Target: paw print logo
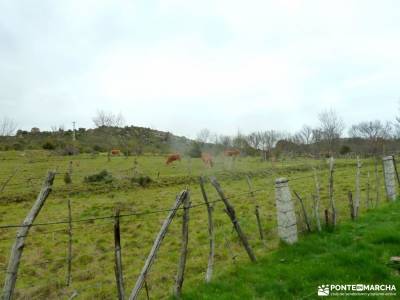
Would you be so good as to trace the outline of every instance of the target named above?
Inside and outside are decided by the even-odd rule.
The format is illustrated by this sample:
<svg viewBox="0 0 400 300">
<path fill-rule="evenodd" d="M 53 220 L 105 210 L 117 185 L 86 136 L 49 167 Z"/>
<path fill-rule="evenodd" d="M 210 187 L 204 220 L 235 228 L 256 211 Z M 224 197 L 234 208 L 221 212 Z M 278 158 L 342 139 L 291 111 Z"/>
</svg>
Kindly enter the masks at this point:
<svg viewBox="0 0 400 300">
<path fill-rule="evenodd" d="M 318 296 L 329 296 L 330 291 L 329 286 L 330 285 L 321 285 L 319 286 L 318 287 Z"/>
</svg>

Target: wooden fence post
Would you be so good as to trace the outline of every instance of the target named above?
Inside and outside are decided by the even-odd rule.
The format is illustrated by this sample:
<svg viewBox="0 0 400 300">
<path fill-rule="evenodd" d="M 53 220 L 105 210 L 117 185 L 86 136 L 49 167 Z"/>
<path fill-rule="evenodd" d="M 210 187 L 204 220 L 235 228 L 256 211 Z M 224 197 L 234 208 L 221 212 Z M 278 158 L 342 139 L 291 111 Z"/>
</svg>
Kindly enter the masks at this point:
<svg viewBox="0 0 400 300">
<path fill-rule="evenodd" d="M 329 213 L 328 209 L 326 209 L 324 210 L 325 220 L 325 226 L 328 227 L 329 225 Z"/>
<path fill-rule="evenodd" d="M 306 225 L 308 233 L 309 232 L 311 232 L 311 226 L 307 212 L 305 208 L 304 203 L 302 199 L 298 194 L 296 191 L 293 191 L 296 197 L 299 201 L 301 205 L 303 215 Z"/>
<path fill-rule="evenodd" d="M 294 206 L 292 201 L 288 183 L 288 180 L 285 178 L 278 178 L 275 182 L 275 193 L 277 213 L 278 230 L 278 234 L 281 240 L 282 240 L 289 244 L 292 244 L 298 241 L 297 224 Z"/>
<path fill-rule="evenodd" d="M 114 228 L 115 256 L 115 273 L 118 295 L 118 299 L 120 300 L 124 300 L 125 296 L 124 287 L 123 275 L 122 264 L 122 255 L 121 251 L 120 234 L 120 209 L 118 208 L 115 213 L 114 224 Z"/>
<path fill-rule="evenodd" d="M 366 205 L 369 210 L 371 208 L 370 193 L 370 173 L 368 170 L 367 175 L 367 179 L 366 196 Z"/>
<path fill-rule="evenodd" d="M 67 262 L 68 266 L 67 267 L 67 285 L 68 287 L 71 283 L 72 279 L 72 273 L 71 275 L 72 267 L 72 217 L 71 202 L 69 198 L 68 201 L 68 257 Z"/>
<path fill-rule="evenodd" d="M 330 157 L 329 162 L 329 194 L 330 204 L 332 212 L 332 224 L 334 228 L 336 225 L 337 217 L 336 212 L 336 208 L 333 193 L 334 189 L 333 188 L 334 181 L 333 177 L 334 167 L 334 158 L 332 157 Z"/>
<path fill-rule="evenodd" d="M 361 166 L 361 162 L 359 158 L 359 156 L 357 156 L 357 162 L 356 181 L 356 185 L 355 190 L 356 188 L 356 193 L 355 198 L 353 204 L 354 204 L 353 207 L 354 212 L 353 213 L 355 218 L 359 217 L 358 216 L 360 204 L 360 181 Z"/>
<path fill-rule="evenodd" d="M 34 221 L 52 190 L 52 187 L 56 172 L 50 171 L 47 175 L 40 192 L 35 202 L 30 211 L 23 222 L 17 234 L 16 239 L 11 250 L 11 254 L 8 265 L 6 273 L 4 286 L 3 291 L 3 300 L 10 300 L 13 294 L 17 278 L 18 269 L 20 261 L 25 244 L 25 240 Z"/>
<path fill-rule="evenodd" d="M 377 207 L 380 201 L 380 181 L 378 171 L 378 158 L 379 157 L 375 156 L 374 163 L 375 181 L 375 186 L 376 196 L 375 203 L 375 207 Z"/>
<path fill-rule="evenodd" d="M 236 213 L 233 206 L 230 203 L 227 197 L 226 197 L 219 184 L 215 177 L 212 177 L 210 180 L 212 184 L 218 193 L 221 199 L 224 203 L 226 207 L 226 212 L 230 218 L 233 224 L 233 226 L 237 233 L 251 261 L 254 262 L 256 261 L 256 258 L 245 234 L 244 234 L 236 217 Z"/>
<path fill-rule="evenodd" d="M 214 230 L 213 215 L 212 217 L 213 211 L 213 206 L 210 205 L 205 189 L 204 184 L 204 177 L 200 177 L 200 184 L 202 195 L 207 207 L 208 219 L 208 223 L 209 243 L 210 247 L 208 260 L 208 264 L 206 273 L 205 280 L 207 283 L 211 281 L 213 271 L 214 261 L 214 253 L 215 249 L 214 236 Z"/>
<path fill-rule="evenodd" d="M 315 184 L 316 194 L 314 198 L 314 212 L 316 220 L 316 223 L 318 231 L 321 231 L 321 225 L 319 212 L 320 198 L 320 186 L 317 173 L 316 168 L 314 168 L 313 167 Z"/>
<path fill-rule="evenodd" d="M 255 213 L 258 227 L 260 236 L 260 238 L 265 244 L 264 233 L 262 227 L 259 210 L 259 206 L 254 194 L 250 178 L 247 174 L 246 177 L 246 178 L 249 189 L 250 195 L 252 198 L 255 205 Z"/>
<path fill-rule="evenodd" d="M 155 240 L 151 250 L 148 256 L 140 274 L 132 291 L 129 297 L 129 300 L 137 299 L 140 290 L 143 285 L 145 279 L 148 272 L 154 261 L 157 252 L 167 232 L 169 226 L 175 216 L 178 209 L 184 200 L 187 195 L 187 190 L 183 190 L 177 197 L 175 203 L 170 211 L 161 228 Z"/>
<path fill-rule="evenodd" d="M 397 166 L 396 162 L 395 155 L 392 156 L 393 159 L 393 163 L 396 176 L 398 185 L 400 186 L 400 179 L 399 174 L 397 170 Z"/>
<path fill-rule="evenodd" d="M 191 203 L 190 202 L 190 196 L 189 192 L 188 192 L 183 202 L 184 209 L 182 223 L 182 239 L 181 252 L 176 279 L 174 293 L 176 297 L 180 298 L 181 294 L 182 287 L 184 279 L 185 265 L 186 267 L 187 252 L 189 236 L 189 211 Z"/>
<path fill-rule="evenodd" d="M 350 191 L 348 192 L 348 196 L 350 211 L 350 215 L 352 220 L 354 221 L 357 215 L 356 216 L 355 210 L 356 212 L 353 199 L 352 194 L 352 192 Z"/>
<path fill-rule="evenodd" d="M 391 156 L 387 156 L 383 158 L 383 161 L 385 186 L 388 200 L 393 201 L 395 201 L 397 197 L 396 187 L 395 174 L 394 164 L 393 157 Z"/>
</svg>

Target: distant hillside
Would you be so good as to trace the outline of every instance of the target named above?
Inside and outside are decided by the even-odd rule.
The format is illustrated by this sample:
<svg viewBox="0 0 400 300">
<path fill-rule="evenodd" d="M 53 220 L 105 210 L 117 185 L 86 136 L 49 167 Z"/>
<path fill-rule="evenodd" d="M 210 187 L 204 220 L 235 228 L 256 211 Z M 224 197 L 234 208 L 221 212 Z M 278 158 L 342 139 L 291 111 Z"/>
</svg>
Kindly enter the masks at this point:
<svg viewBox="0 0 400 300">
<path fill-rule="evenodd" d="M 65 154 L 101 152 L 106 152 L 112 149 L 119 149 L 125 154 L 135 154 L 150 153 L 159 154 L 176 151 L 187 151 L 192 141 L 184 137 L 176 136 L 169 132 L 165 132 L 148 128 L 132 126 L 126 127 L 101 127 L 94 129 L 90 129 L 80 128 L 75 131 L 75 141 L 72 130 L 45 131 L 41 132 L 35 127 L 31 132 L 19 130 L 15 136 L 0 137 L 0 150 L 17 150 L 44 149 L 57 151 L 61 154 Z"/>
</svg>

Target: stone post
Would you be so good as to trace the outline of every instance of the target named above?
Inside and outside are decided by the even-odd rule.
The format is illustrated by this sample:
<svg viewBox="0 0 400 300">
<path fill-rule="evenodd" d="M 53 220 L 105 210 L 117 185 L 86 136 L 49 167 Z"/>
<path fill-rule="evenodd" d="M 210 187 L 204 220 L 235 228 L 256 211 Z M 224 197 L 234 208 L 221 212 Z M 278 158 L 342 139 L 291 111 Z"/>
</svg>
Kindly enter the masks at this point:
<svg viewBox="0 0 400 300">
<path fill-rule="evenodd" d="M 396 187 L 396 177 L 395 179 L 396 173 L 395 175 L 394 161 L 392 156 L 387 156 L 383 158 L 383 168 L 385 184 L 386 194 L 387 192 L 387 198 L 391 201 L 395 201 L 397 196 Z"/>
<path fill-rule="evenodd" d="M 284 178 L 278 178 L 275 182 L 275 186 L 276 204 L 277 212 L 278 234 L 280 239 L 289 244 L 292 244 L 298 241 L 297 229 L 297 225 L 295 212 L 293 203 L 292 201 L 288 183 L 288 179 Z"/>
</svg>

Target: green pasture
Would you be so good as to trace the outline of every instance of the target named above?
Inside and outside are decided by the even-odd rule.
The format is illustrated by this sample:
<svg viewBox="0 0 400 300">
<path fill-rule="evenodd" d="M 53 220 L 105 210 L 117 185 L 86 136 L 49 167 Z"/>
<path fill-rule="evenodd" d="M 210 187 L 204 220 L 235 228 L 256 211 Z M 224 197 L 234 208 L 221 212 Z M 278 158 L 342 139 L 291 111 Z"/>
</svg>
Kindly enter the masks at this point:
<svg viewBox="0 0 400 300">
<path fill-rule="evenodd" d="M 198 176 L 216 176 L 236 210 L 239 221 L 257 256 L 261 258 L 278 247 L 274 200 L 274 180 L 279 177 L 288 177 L 291 190 L 297 191 L 304 199 L 310 216 L 312 207 L 311 194 L 316 193 L 312 167 L 317 168 L 321 189 L 321 220 L 323 220 L 323 210 L 328 207 L 328 172 L 326 159 L 317 160 L 303 158 L 264 162 L 257 157 L 240 157 L 235 161 L 221 157 L 215 158 L 215 168 L 206 169 L 201 160 L 185 158 L 171 166 L 165 166 L 165 156 L 113 157 L 109 163 L 106 155 L 55 156 L 49 152 L 39 151 L 24 152 L 0 152 L 0 185 L 16 172 L 0 195 L 0 225 L 11 224 L 20 224 L 31 207 L 48 170 L 54 169 L 58 172 L 53 191 L 35 222 L 40 223 L 67 220 L 67 198 L 72 200 L 72 216 L 75 221 L 95 217 L 112 216 L 116 207 L 121 208 L 121 214 L 148 212 L 151 214 L 121 217 L 121 230 L 124 276 L 126 292 L 130 293 L 167 212 L 150 213 L 154 211 L 169 209 L 173 205 L 176 195 L 187 186 L 190 190 L 192 205 L 203 203 L 198 183 Z M 65 287 L 67 264 L 67 224 L 33 227 L 27 240 L 20 267 L 16 290 L 17 299 L 67 299 L 75 290 L 79 295 L 79 299 L 115 299 L 117 295 L 114 276 L 113 231 L 113 218 L 73 223 L 73 250 L 72 283 L 70 287 Z M 179 258 L 181 226 L 181 213 L 179 211 L 169 230 L 147 280 L 150 299 L 166 298 L 171 294 Z M 203 282 L 207 265 L 208 247 L 207 215 L 205 206 L 196 206 L 190 210 L 190 224 L 189 249 L 184 290 L 189 290 Z M 248 258 L 239 241 L 225 212 L 222 202 L 216 202 L 214 211 L 216 236 L 216 251 L 215 278 L 221 276 L 233 266 L 247 262 Z M 347 193 L 355 190 L 356 161 L 352 159 L 338 159 L 334 175 L 334 196 L 337 204 L 339 224 L 349 218 Z M 383 184 L 382 167 L 379 163 L 379 202 L 376 201 L 376 187 L 373 160 L 363 160 L 361 179 L 361 214 L 378 206 L 383 206 L 386 201 Z M 4 271 L 17 228 L 0 229 L 0 266 Z M 106 169 L 113 175 L 113 181 L 108 183 L 85 183 L 84 177 Z M 266 245 L 260 241 L 254 213 L 255 200 L 260 205 L 263 229 L 267 237 Z M 147 175 L 153 182 L 145 188 L 130 180 L 134 176 Z M 72 184 L 67 186 L 63 181 L 64 174 L 68 169 L 71 160 L 73 165 Z M 255 199 L 250 198 L 245 175 L 250 175 L 255 193 Z M 210 200 L 218 200 L 217 194 L 209 182 L 206 187 Z M 297 201 L 294 197 L 297 208 L 300 230 L 305 230 Z M 367 176 L 370 172 L 370 203 L 367 203 Z M 4 272 L 0 272 L 0 281 L 4 280 Z M 146 294 L 142 291 L 141 298 L 146 300 Z"/>
</svg>

